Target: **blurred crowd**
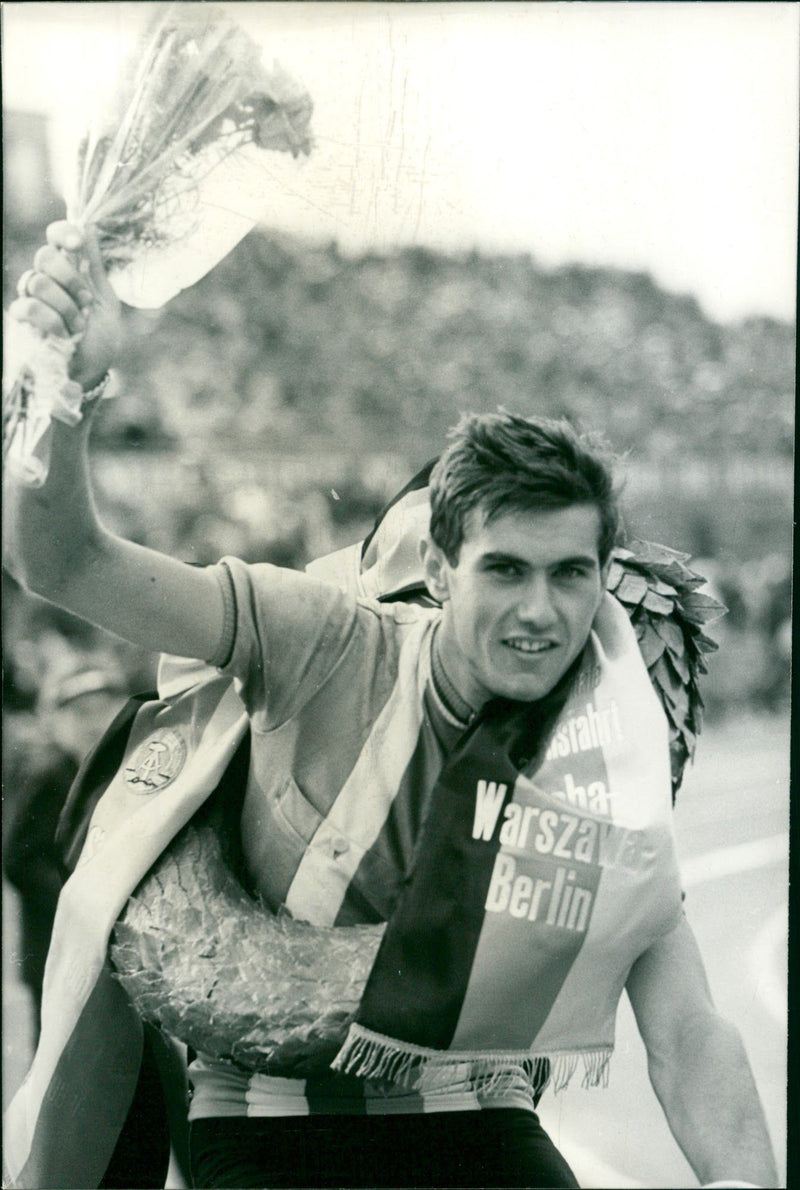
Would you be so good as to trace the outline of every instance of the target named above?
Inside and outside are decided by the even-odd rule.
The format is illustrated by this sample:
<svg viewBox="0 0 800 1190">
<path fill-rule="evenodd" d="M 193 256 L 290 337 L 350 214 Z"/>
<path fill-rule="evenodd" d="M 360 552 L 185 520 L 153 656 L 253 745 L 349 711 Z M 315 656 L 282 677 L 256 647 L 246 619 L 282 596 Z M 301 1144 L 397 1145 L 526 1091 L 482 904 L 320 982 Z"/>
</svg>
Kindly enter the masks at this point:
<svg viewBox="0 0 800 1190">
<path fill-rule="evenodd" d="M 745 708 L 770 712 L 788 712 L 792 638 L 791 602 L 792 598 L 792 570 L 790 556 L 774 551 L 754 560 L 743 562 L 724 556 L 720 559 L 701 559 L 696 568 L 709 579 L 709 586 L 727 607 L 727 614 L 711 630 L 721 647 L 711 659 L 706 698 L 711 711 L 718 714 L 731 713 Z"/>
<path fill-rule="evenodd" d="M 710 321 L 692 298 L 667 294 L 644 274 L 570 266 L 548 272 L 529 257 L 443 256 L 420 248 L 350 260 L 335 248 L 296 244 L 256 231 L 206 278 L 157 314 L 129 312 L 130 348 L 121 365 L 123 396 L 102 410 L 96 429 L 95 473 L 104 518 L 112 529 L 193 563 L 210 564 L 226 553 L 295 567 L 361 537 L 382 505 L 444 444 L 445 430 L 463 409 L 507 408 L 568 417 L 604 432 L 629 458 L 629 531 L 690 553 L 729 614 L 710 630 L 719 642 L 703 691 L 710 716 L 743 709 L 784 713 L 789 702 L 794 326 L 764 318 L 723 327 Z M 26 923 L 24 974 L 36 996 L 60 871 L 53 835 L 58 812 L 78 764 L 130 693 L 153 689 L 156 661 L 26 595 L 4 577 L 4 873 L 20 891 Z M 34 220 L 29 203 L 7 216 L 4 249 L 5 304 L 49 221 L 63 213 L 47 193 Z"/>
<path fill-rule="evenodd" d="M 126 664 L 125 652 L 90 630 L 81 629 L 46 604 L 33 605 L 20 595 L 4 599 L 8 644 L 3 653 L 4 716 L 3 733 L 3 875 L 18 893 L 20 921 L 19 977 L 30 991 L 35 1027 L 38 1031 L 42 981 L 56 903 L 66 873 L 56 834 L 60 813 L 79 766 L 127 698 L 130 689 L 144 673 L 137 674 L 137 665 Z"/>
</svg>

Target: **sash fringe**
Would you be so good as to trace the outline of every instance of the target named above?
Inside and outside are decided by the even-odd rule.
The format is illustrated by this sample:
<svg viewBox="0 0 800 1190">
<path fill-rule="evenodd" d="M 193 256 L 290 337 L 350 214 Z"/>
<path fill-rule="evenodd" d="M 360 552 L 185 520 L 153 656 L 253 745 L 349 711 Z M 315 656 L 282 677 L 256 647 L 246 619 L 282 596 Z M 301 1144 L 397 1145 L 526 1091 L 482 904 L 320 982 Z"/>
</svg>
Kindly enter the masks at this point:
<svg viewBox="0 0 800 1190">
<path fill-rule="evenodd" d="M 480 1092 L 488 1094 L 501 1094 L 506 1090 L 519 1089 L 522 1075 L 532 1096 L 540 1094 L 549 1084 L 556 1093 L 567 1087 L 579 1063 L 583 1063 L 582 1087 L 608 1086 L 610 1060 L 614 1047 L 608 1046 L 578 1051 L 557 1052 L 532 1056 L 528 1051 L 499 1051 L 495 1053 L 480 1053 L 436 1051 L 381 1035 L 354 1022 L 342 1047 L 331 1065 L 334 1070 L 365 1079 L 388 1082 L 408 1088 L 423 1076 L 426 1090 L 434 1090 L 468 1078 L 480 1082 Z"/>
</svg>

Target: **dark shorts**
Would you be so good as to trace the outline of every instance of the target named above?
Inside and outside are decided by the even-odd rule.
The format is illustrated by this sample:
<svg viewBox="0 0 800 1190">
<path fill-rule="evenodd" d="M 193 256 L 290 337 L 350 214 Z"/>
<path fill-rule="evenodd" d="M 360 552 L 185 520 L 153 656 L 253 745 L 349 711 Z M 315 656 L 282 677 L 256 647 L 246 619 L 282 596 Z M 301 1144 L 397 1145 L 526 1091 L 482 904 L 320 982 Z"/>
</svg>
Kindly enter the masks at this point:
<svg viewBox="0 0 800 1190">
<path fill-rule="evenodd" d="M 532 1112 L 519 1109 L 484 1110 L 413 1115 L 361 1116 L 325 1115 L 283 1118 L 215 1118 L 195 1120 L 189 1125 L 193 1182 L 197 1188 L 305 1188 L 462 1187 L 579 1187 L 573 1173 Z"/>
</svg>

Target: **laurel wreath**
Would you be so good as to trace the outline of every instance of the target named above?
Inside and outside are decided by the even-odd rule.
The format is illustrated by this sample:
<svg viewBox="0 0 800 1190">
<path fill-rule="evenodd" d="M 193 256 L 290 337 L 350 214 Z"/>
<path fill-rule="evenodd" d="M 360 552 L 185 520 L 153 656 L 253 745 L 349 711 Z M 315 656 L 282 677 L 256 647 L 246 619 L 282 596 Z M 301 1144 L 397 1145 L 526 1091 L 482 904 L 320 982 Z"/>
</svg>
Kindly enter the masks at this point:
<svg viewBox="0 0 800 1190">
<path fill-rule="evenodd" d="M 300 1078 L 326 1073 L 354 1018 L 385 926 L 322 928 L 275 913 L 245 889 L 237 852 L 238 822 L 220 806 L 211 805 L 184 828 L 131 896 L 113 932 L 109 953 L 115 972 L 142 1018 L 207 1055 L 228 1059 L 247 1070 Z M 648 672 L 669 720 L 673 796 L 677 791 L 701 730 L 703 706 L 698 680 L 706 671 L 705 656 L 718 647 L 702 628 L 725 611 L 719 602 L 698 590 L 705 581 L 687 566 L 688 556 L 652 543 L 636 542 L 614 552 L 607 586 L 630 616 Z"/>
</svg>

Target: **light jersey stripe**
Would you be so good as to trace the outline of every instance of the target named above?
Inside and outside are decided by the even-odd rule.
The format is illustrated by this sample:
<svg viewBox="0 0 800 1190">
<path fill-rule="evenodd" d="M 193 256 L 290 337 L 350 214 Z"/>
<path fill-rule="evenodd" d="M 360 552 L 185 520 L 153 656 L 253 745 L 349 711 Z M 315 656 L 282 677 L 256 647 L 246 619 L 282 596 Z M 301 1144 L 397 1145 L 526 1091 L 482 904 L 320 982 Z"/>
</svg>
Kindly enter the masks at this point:
<svg viewBox="0 0 800 1190">
<path fill-rule="evenodd" d="M 351 881 L 368 850 L 372 847 L 383 829 L 393 801 L 401 787 L 401 780 L 417 745 L 423 717 L 423 695 L 430 678 L 430 635 L 434 622 L 427 618 L 414 625 L 404 640 L 399 654 L 397 680 L 347 780 L 337 796 L 327 816 L 317 829 L 298 867 L 286 896 L 286 906 L 293 916 L 320 925 L 334 925 Z M 350 845 L 342 853 L 337 846 L 340 836 L 344 836 Z M 337 854 L 337 863 L 331 864 L 330 854 Z"/>
<path fill-rule="evenodd" d="M 249 1075 L 225 1062 L 200 1055 L 189 1067 L 189 1078 L 193 1088 L 188 1120 L 218 1117 L 280 1117 L 325 1114 L 371 1115 L 412 1114 L 513 1107 L 533 1111 L 529 1084 L 522 1069 L 517 1081 L 508 1083 L 500 1090 L 482 1090 L 478 1081 L 467 1077 L 467 1067 L 448 1086 L 425 1090 L 418 1087 L 411 1090 L 341 1075 L 319 1080 L 286 1079 L 257 1073 Z M 347 1085 L 359 1083 L 355 1090 Z"/>
</svg>

